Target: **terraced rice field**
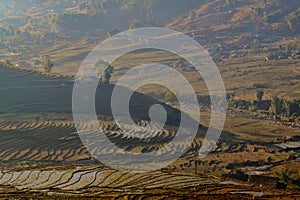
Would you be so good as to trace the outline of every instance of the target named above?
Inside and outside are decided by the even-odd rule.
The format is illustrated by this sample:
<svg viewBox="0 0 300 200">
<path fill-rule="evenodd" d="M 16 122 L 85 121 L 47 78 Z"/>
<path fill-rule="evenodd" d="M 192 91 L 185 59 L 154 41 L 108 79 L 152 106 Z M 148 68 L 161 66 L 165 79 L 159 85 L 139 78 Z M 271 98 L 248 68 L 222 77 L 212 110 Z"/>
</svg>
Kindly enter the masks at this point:
<svg viewBox="0 0 300 200">
<path fill-rule="evenodd" d="M 6 163 L 16 163 L 24 161 L 29 162 L 48 162 L 63 163 L 86 162 L 94 160 L 87 151 L 80 140 L 78 134 L 72 121 L 9 121 L 5 120 L 0 122 L 0 143 L 1 149 L 0 154 L 1 162 Z M 109 139 L 119 147 L 128 151 L 139 149 L 143 152 L 156 149 L 172 140 L 175 135 L 175 131 L 169 131 L 167 130 L 159 132 L 151 139 L 151 143 L 148 143 L 142 139 L 133 137 L 132 133 L 128 134 L 120 130 L 117 126 L 112 124 L 112 123 L 100 122 L 101 128 Z M 197 137 L 191 147 L 187 146 L 184 141 L 175 143 L 174 148 L 178 149 L 189 148 L 189 153 L 195 152 L 200 147 L 201 143 L 200 139 Z M 117 152 L 119 149 L 112 149 L 108 146 L 102 145 L 101 147 L 97 147 L 93 150 L 104 156 L 109 156 Z"/>
<path fill-rule="evenodd" d="M 1 95 L 0 102 L 0 160 L 3 164 L 26 162 L 26 163 L 39 162 L 63 163 L 84 162 L 95 162 L 89 154 L 82 144 L 77 133 L 71 116 L 72 112 L 72 101 L 73 77 L 43 74 L 39 72 L 10 67 L 0 66 L 0 91 Z M 108 121 L 111 119 L 110 98 L 114 85 L 109 86 L 101 85 L 98 89 L 96 96 L 96 108 L 99 118 L 105 120 L 101 123 L 101 127 L 111 141 L 127 151 L 144 152 L 156 150 L 173 139 L 176 133 L 176 129 L 172 128 L 173 129 L 152 133 L 151 143 L 135 136 L 142 134 L 134 130 L 126 133 Z M 164 106 L 168 113 L 168 117 L 167 121 L 168 127 L 172 127 L 180 122 L 180 111 L 139 93 L 135 93 L 132 98 L 131 103 L 137 107 L 130 110 L 133 118 L 139 120 L 148 120 L 149 116 L 149 108 L 153 105 L 158 103 Z M 99 152 L 104 156 L 109 156 L 117 151 L 117 149 L 113 149 L 108 146 L 105 145 L 92 149 L 91 153 Z M 175 144 L 174 149 L 185 149 L 190 147 L 183 141 Z M 199 148 L 201 142 L 198 138 L 190 148 L 190 152 Z"/>
<path fill-rule="evenodd" d="M 188 175 L 171 174 L 159 172 L 152 172 L 140 174 L 133 174 L 120 172 L 115 170 L 97 166 L 84 166 L 80 167 L 55 169 L 46 168 L 34 169 L 19 171 L 6 171 L 4 170 L 0 171 L 0 185 L 13 187 L 19 190 L 44 190 L 55 189 L 68 192 L 72 191 L 76 191 L 79 193 L 83 193 L 92 188 L 111 188 L 126 191 L 130 190 L 151 189 L 164 187 L 165 188 L 186 188 L 199 185 L 216 183 L 217 180 L 202 178 L 196 176 Z"/>
<path fill-rule="evenodd" d="M 81 143 L 75 130 L 74 125 L 70 122 L 52 122 L 48 121 L 42 122 L 22 122 L 0 121 L 0 128 L 1 146 L 0 157 L 2 162 L 38 161 L 67 162 L 88 158 L 87 152 Z"/>
<path fill-rule="evenodd" d="M 11 121 L 5 120 L 0 122 L 1 149 L 0 154 L 2 165 L 0 172 L 0 196 L 8 193 L 33 192 L 41 192 L 50 196 L 62 196 L 67 197 L 70 195 L 75 198 L 81 195 L 90 195 L 95 196 L 104 194 L 110 196 L 114 196 L 127 193 L 143 193 L 144 190 L 153 190 L 161 188 L 175 190 L 194 187 L 213 185 L 219 180 L 201 177 L 196 175 L 172 174 L 158 171 L 140 174 L 134 174 L 122 172 L 105 167 L 101 164 L 82 165 L 83 160 L 87 162 L 91 159 L 90 155 L 82 145 L 72 122 L 68 121 Z M 128 149 L 132 139 L 131 135 L 125 135 L 116 126 L 111 123 L 101 123 L 101 128 L 105 131 L 107 136 L 114 142 L 122 140 L 122 142 L 118 145 Z M 157 143 L 163 143 L 167 142 L 174 137 L 175 132 L 167 131 L 156 134 Z M 114 151 L 105 147 L 101 147 L 100 151 L 105 155 L 110 155 Z M 22 165 L 22 160 L 31 163 L 28 168 Z M 200 146 L 200 141 L 195 140 L 193 146 Z M 179 149 L 185 147 L 183 142 L 177 145 Z M 136 144 L 142 145 L 142 142 Z M 21 196 L 26 195 L 22 193 Z"/>
<path fill-rule="evenodd" d="M 72 103 L 73 77 L 58 75 L 50 75 L 34 71 L 11 67 L 0 66 L 0 91 L 1 95 L 0 102 L 0 162 L 4 164 L 26 162 L 26 163 L 39 162 L 63 163 L 78 162 L 87 162 L 94 161 L 82 144 L 77 133 L 71 117 L 72 111 Z M 105 131 L 107 136 L 110 140 L 126 150 L 143 151 L 148 151 L 154 148 L 139 138 L 134 137 L 135 131 L 128 133 L 123 132 L 113 125 L 105 122 L 101 128 Z M 131 112 L 133 119 L 149 119 L 148 112 L 151 106 L 158 103 L 163 105 L 169 113 L 167 123 L 173 125 L 179 122 L 180 112 L 147 96 L 143 95 L 139 93 L 135 93 L 132 98 L 132 104 L 137 106 Z M 110 97 L 114 87 L 113 85 L 100 85 L 96 95 L 96 108 L 99 118 L 107 121 L 111 120 Z M 169 142 L 174 137 L 175 131 L 166 131 L 159 133 L 153 133 L 152 143 L 155 143 L 157 149 L 162 144 Z M 101 149 L 97 148 L 93 150 L 108 156 L 117 151 L 106 146 L 102 146 Z M 187 148 L 188 146 L 183 143 L 176 144 L 176 148 Z M 200 144 L 199 140 L 192 148 L 196 148 Z M 11 115 L 15 117 L 6 117 Z M 53 116 L 48 118 L 44 116 Z"/>
<path fill-rule="evenodd" d="M 103 195 L 111 197 L 127 193 L 143 193 L 144 190 L 154 190 L 160 188 L 176 190 L 181 189 L 215 184 L 217 180 L 205 178 L 201 178 L 197 175 L 171 174 L 158 171 L 140 174 L 134 174 L 122 172 L 105 167 L 101 164 L 93 164 L 95 162 L 82 144 L 72 121 L 53 121 L 49 120 L 41 121 L 16 121 L 2 120 L 0 124 L 1 151 L 0 152 L 1 161 L 0 176 L 0 197 L 15 193 L 15 197 L 19 195 L 23 197 L 26 195 L 35 196 L 30 192 L 52 196 L 67 197 L 71 196 L 73 198 L 83 195 L 94 196 Z M 140 149 L 147 148 L 144 142 L 132 137 L 132 135 L 123 133 L 117 126 L 107 122 L 101 122 L 101 128 L 105 131 L 106 135 L 111 141 L 117 143 L 121 148 L 130 149 L 132 145 L 132 140 L 136 141 L 135 145 L 141 145 Z M 158 144 L 166 143 L 174 137 L 175 132 L 166 130 L 157 134 L 152 139 Z M 115 150 L 103 146 L 98 150 L 105 156 L 110 156 Z M 196 139 L 192 146 L 196 148 L 200 145 L 200 140 Z M 179 149 L 187 146 L 183 142 L 177 144 Z"/>
<path fill-rule="evenodd" d="M 211 176 L 179 173 L 166 173 L 155 171 L 141 174 L 125 173 L 97 165 L 93 165 L 71 166 L 62 166 L 40 167 L 19 170 L 15 169 L 11 170 L 0 170 L 0 198 L 8 198 L 14 195 L 14 199 L 34 198 L 35 199 L 77 199 L 81 198 L 96 199 L 242 199 L 274 199 L 278 198 L 283 199 L 296 199 L 300 196 L 294 191 L 286 191 L 285 197 L 281 196 L 281 191 L 264 189 L 263 193 L 259 187 L 254 187 L 249 184 L 241 184 L 234 182 L 223 182 L 219 179 Z"/>
<path fill-rule="evenodd" d="M 220 195 L 227 194 L 243 189 L 251 191 L 251 186 L 229 185 L 221 184 L 218 178 L 198 174 L 214 170 L 220 166 L 227 167 L 227 161 L 218 161 L 219 153 L 202 162 L 198 162 L 195 158 L 200 147 L 206 128 L 199 126 L 199 133 L 190 146 L 184 141 L 175 142 L 172 147 L 177 150 L 187 149 L 186 153 L 176 162 L 160 171 L 156 171 L 140 174 L 127 173 L 108 168 L 103 165 L 91 155 L 100 153 L 104 158 L 118 153 L 118 148 L 112 148 L 106 144 L 99 146 L 95 145 L 89 153 L 80 140 L 71 116 L 72 110 L 72 95 L 73 81 L 71 77 L 56 75 L 48 75 L 31 71 L 0 66 L 0 198 L 5 198 L 11 195 L 30 198 L 42 195 L 75 199 L 80 196 L 101 197 L 105 199 L 120 198 L 127 199 L 128 195 L 137 199 L 172 197 L 182 198 L 186 197 L 195 198 L 203 194 L 208 199 L 220 199 Z M 130 152 L 148 152 L 155 151 L 171 141 L 176 134 L 176 125 L 179 121 L 180 111 L 163 104 L 169 114 L 167 124 L 162 131 L 151 131 L 151 140 L 137 137 L 146 133 L 134 129 L 124 132 L 111 121 L 110 101 L 109 97 L 114 86 L 101 86 L 96 96 L 96 100 L 102 99 L 96 105 L 100 126 L 108 139 L 118 147 Z M 132 111 L 133 119 L 138 122 L 140 126 L 144 126 L 142 122 L 148 121 L 148 108 L 154 104 L 161 103 L 137 92 L 132 102 L 133 106 L 138 102 L 143 105 Z M 231 141 L 235 138 L 232 134 L 228 133 Z M 85 127 L 93 131 L 96 127 Z M 254 197 L 250 195 L 248 199 Z"/>
</svg>

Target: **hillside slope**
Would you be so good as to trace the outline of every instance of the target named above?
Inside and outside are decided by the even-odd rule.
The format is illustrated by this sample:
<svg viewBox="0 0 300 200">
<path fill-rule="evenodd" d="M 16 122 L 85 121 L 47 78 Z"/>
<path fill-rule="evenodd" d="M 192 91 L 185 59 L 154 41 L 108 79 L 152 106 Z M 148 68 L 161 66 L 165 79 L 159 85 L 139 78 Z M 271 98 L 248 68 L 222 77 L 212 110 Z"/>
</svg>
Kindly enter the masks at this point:
<svg viewBox="0 0 300 200">
<path fill-rule="evenodd" d="M 52 74 L 44 74 L 34 71 L 2 66 L 0 66 L 0 130 L 1 142 L 0 163 L 5 164 L 9 163 L 56 162 L 72 163 L 77 162 L 97 162 L 89 155 L 94 152 L 88 152 L 81 142 L 75 127 L 72 117 L 72 91 L 74 82 L 71 77 Z M 100 84 L 96 94 L 96 106 L 97 113 L 100 119 L 100 126 L 108 138 L 119 147 L 131 151 L 137 152 L 152 151 L 159 146 L 172 140 L 176 134 L 176 128 L 181 122 L 180 118 L 184 113 L 141 93 L 135 92 L 131 99 L 130 114 L 135 121 L 150 120 L 148 112 L 151 106 L 158 103 L 164 107 L 168 115 L 167 121 L 163 131 L 156 131 L 150 142 L 133 134 L 144 134 L 139 130 L 131 130 L 131 133 L 121 130 L 113 121 L 111 110 L 111 94 L 115 86 Z M 203 138 L 205 128 L 202 127 L 199 131 L 199 136 L 191 146 L 185 140 L 174 144 L 178 148 L 182 148 L 193 152 L 199 148 L 200 142 L 200 133 Z M 102 145 L 93 150 L 99 152 L 104 156 L 111 156 L 112 153 L 117 153 L 119 149 L 117 147 L 113 149 L 110 146 Z"/>
<path fill-rule="evenodd" d="M 53 113 L 60 114 L 72 114 L 72 101 L 73 81 L 71 77 L 66 76 L 42 74 L 34 71 L 17 68 L 12 68 L 0 66 L 0 91 L 1 95 L 0 104 L 0 108 L 1 114 L 21 113 L 26 114 L 49 114 Z M 180 111 L 174 109 L 145 95 L 135 92 L 132 97 L 130 104 L 135 106 L 130 106 L 130 111 L 134 119 L 141 119 L 150 120 L 148 115 L 150 107 L 155 104 L 160 104 L 164 106 L 168 113 L 169 118 L 168 118 L 167 122 L 177 124 L 180 122 Z M 100 84 L 96 93 L 96 110 L 98 115 L 108 117 L 108 119 L 112 119 L 111 106 L 111 96 L 115 85 L 106 85 Z"/>
<path fill-rule="evenodd" d="M 183 15 L 167 25 L 167 27 L 174 28 L 181 31 L 187 32 L 191 32 L 195 34 L 205 34 L 222 36 L 222 34 L 231 35 L 238 35 L 244 33 L 256 33 L 272 35 L 282 35 L 280 34 L 290 35 L 299 34 L 300 4 L 298 0 L 284 0 L 269 1 L 249 0 L 245 1 L 237 0 L 214 0 L 206 3 L 205 2 L 199 7 L 184 16 Z"/>
</svg>

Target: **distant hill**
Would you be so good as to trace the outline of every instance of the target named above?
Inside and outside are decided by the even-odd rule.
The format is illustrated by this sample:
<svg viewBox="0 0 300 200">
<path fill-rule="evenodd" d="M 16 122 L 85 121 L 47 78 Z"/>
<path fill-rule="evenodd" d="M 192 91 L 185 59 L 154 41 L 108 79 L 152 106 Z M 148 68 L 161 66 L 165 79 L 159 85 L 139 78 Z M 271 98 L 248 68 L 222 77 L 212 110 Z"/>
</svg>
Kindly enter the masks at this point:
<svg viewBox="0 0 300 200">
<path fill-rule="evenodd" d="M 0 0 L 0 9 L 4 10 L 2 17 L 7 18 L 20 18 L 25 21 L 16 25 L 20 26 L 24 26 L 30 18 L 32 24 L 35 28 L 40 30 L 50 26 L 52 31 L 67 31 L 73 29 L 80 31 L 88 31 L 92 32 L 99 28 L 108 31 L 112 29 L 122 30 L 127 29 L 131 26 L 158 25 L 166 24 L 172 19 L 190 10 L 195 7 L 197 7 L 202 3 L 194 0 L 166 0 L 162 1 L 156 0 L 127 0 L 123 1 L 117 0 L 77 0 L 71 1 L 57 0 L 48 0 L 34 1 L 36 0 L 8 1 Z"/>
<path fill-rule="evenodd" d="M 274 35 L 299 35 L 300 27 L 300 1 L 296 0 L 245 0 L 213 0 L 204 2 L 198 7 L 183 16 L 181 16 L 167 25 L 167 27 L 186 32 L 197 34 L 206 34 L 222 36 L 226 33 L 226 36 L 243 34 L 256 33 Z"/>
<path fill-rule="evenodd" d="M 107 31 L 114 29 L 121 31 L 130 27 L 149 26 L 153 25 L 160 26 L 167 24 L 167 26 L 178 30 L 185 31 L 201 32 L 221 34 L 234 34 L 254 32 L 257 33 L 282 34 L 295 34 L 299 33 L 300 15 L 300 2 L 297 0 L 216 0 L 209 1 L 177 0 L 166 0 L 162 1 L 156 0 L 105 0 L 101 1 L 87 0 L 62 1 L 46 0 L 35 1 L 37 0 L 8 1 L 0 0 L 0 8 L 3 17 L 12 19 L 21 17 L 24 22 L 19 22 L 18 26 L 25 26 L 30 18 L 32 23 L 36 25 L 35 29 L 45 28 L 46 23 L 50 26 L 52 31 L 61 31 L 73 29 L 88 31 L 93 31 L 97 29 L 103 29 Z M 34 20 L 39 19 L 39 21 Z"/>
<path fill-rule="evenodd" d="M 79 37 L 85 35 L 103 37 L 107 34 L 112 34 L 135 27 L 154 26 L 164 26 L 181 31 L 197 35 L 206 34 L 213 36 L 234 35 L 254 33 L 258 34 L 281 35 L 285 36 L 298 34 L 300 30 L 300 1 L 296 0 L 213 0 L 209 1 L 179 0 L 166 0 L 162 1 L 156 0 L 105 0 L 101 1 L 85 0 L 63 1 L 46 0 L 36 1 L 37 0 L 8 1 L 0 0 L 0 10 L 2 10 L 0 17 L 0 33 L 7 37 L 16 36 L 22 37 L 22 33 L 26 32 L 25 35 L 30 35 L 38 40 L 38 36 L 45 32 L 47 33 L 52 32 L 61 40 L 58 36 L 67 37 L 76 31 Z"/>
</svg>

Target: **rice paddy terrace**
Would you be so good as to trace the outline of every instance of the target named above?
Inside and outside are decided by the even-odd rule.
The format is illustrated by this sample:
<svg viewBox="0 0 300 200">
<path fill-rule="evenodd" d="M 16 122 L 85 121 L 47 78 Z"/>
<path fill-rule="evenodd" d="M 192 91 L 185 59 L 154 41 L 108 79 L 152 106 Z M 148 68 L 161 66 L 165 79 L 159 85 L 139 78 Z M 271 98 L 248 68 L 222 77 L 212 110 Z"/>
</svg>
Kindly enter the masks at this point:
<svg viewBox="0 0 300 200">
<path fill-rule="evenodd" d="M 253 194 L 244 195 L 233 193 L 242 190 L 258 190 L 247 184 L 225 184 L 217 177 L 205 175 L 204 170 L 213 167 L 218 162 L 211 160 L 197 164 L 195 157 L 200 147 L 206 128 L 199 126 L 199 131 L 191 146 L 182 141 L 174 143 L 174 149 L 188 149 L 186 153 L 175 163 L 162 170 L 139 174 L 121 172 L 104 166 L 92 156 L 93 151 L 89 152 L 83 145 L 76 130 L 71 114 L 71 96 L 73 84 L 72 77 L 56 75 L 49 75 L 27 70 L 0 66 L 0 140 L 0 198 L 8 198 L 12 196 L 19 199 L 26 198 L 66 198 L 75 199 L 81 197 L 111 199 L 126 199 L 130 198 L 145 199 L 162 199 L 166 197 L 183 198 L 223 199 L 224 195 L 229 198 L 253 199 Z M 104 97 L 105 101 L 96 105 L 100 126 L 110 141 L 127 151 L 138 152 L 145 152 L 154 150 L 171 141 L 177 133 L 176 124 L 172 123 L 177 120 L 177 115 L 179 111 L 165 105 L 166 110 L 172 113 L 171 118 L 163 131 L 155 133 L 150 144 L 140 138 L 134 137 L 134 131 L 127 133 L 123 132 L 112 120 L 111 111 L 104 108 L 109 106 L 107 97 L 113 89 L 107 86 L 99 89 L 95 98 Z M 147 119 L 148 107 L 159 102 L 141 94 L 137 94 L 133 101 L 145 103 L 146 106 L 133 111 L 135 118 L 141 126 Z M 105 156 L 110 156 L 119 150 L 103 145 L 94 150 Z M 204 168 L 198 171 L 197 166 Z"/>
<path fill-rule="evenodd" d="M 167 188 L 181 188 L 204 184 L 212 184 L 218 180 L 209 180 L 207 179 L 189 175 L 171 174 L 159 172 L 152 172 L 140 174 L 134 174 L 126 173 L 103 167 L 95 166 L 86 166 L 76 167 L 72 166 L 67 168 L 62 167 L 30 169 L 19 171 L 0 171 L 0 184 L 4 186 L 12 186 L 20 190 L 28 189 L 31 190 L 45 190 L 53 189 L 60 190 L 60 192 L 72 192 L 76 194 L 88 193 L 92 190 L 96 191 L 96 188 L 103 188 L 103 190 L 98 191 L 95 193 L 100 193 L 110 188 L 116 191 L 134 190 L 137 191 L 143 189 L 151 189 L 164 187 Z"/>
<path fill-rule="evenodd" d="M 38 199 L 75 199 L 79 198 L 98 199 L 195 199 L 274 199 L 278 198 L 283 199 L 297 199 L 297 193 L 288 191 L 282 196 L 281 191 L 269 189 L 261 193 L 259 187 L 254 187 L 249 184 L 241 184 L 234 182 L 222 182 L 217 178 L 204 175 L 197 175 L 181 173 L 175 173 L 151 172 L 140 174 L 134 174 L 121 172 L 101 166 L 59 166 L 43 167 L 18 170 L 0 170 L 0 198 L 8 198 L 13 195 L 15 199 L 33 198 Z"/>
<path fill-rule="evenodd" d="M 96 162 L 91 157 L 82 144 L 77 133 L 73 122 L 59 121 L 29 122 L 31 121 L 1 121 L 0 125 L 1 143 L 0 162 L 4 164 L 21 163 L 25 161 L 28 163 L 40 162 L 49 163 L 93 163 Z M 119 130 L 119 128 L 111 123 L 99 122 L 101 123 L 101 127 L 105 132 L 108 138 L 119 146 L 128 151 L 134 150 L 136 152 L 138 148 L 140 152 L 148 151 L 156 145 L 157 146 L 167 143 L 173 139 L 175 132 L 166 130 L 158 133 L 151 139 L 155 142 L 148 145 L 148 143 L 133 137 Z M 190 147 L 183 142 L 175 143 L 175 148 L 182 149 L 190 148 L 187 154 L 196 152 L 201 144 L 200 138 L 196 138 Z M 94 150 L 104 155 L 108 156 L 118 151 L 118 149 L 112 149 L 107 146 L 102 146 Z"/>
<path fill-rule="evenodd" d="M 59 189 L 67 191 L 88 190 L 95 187 L 106 188 L 121 188 L 125 190 L 129 187 L 160 187 L 164 185 L 172 187 L 183 185 L 191 186 L 206 182 L 202 178 L 190 176 L 163 174 L 157 171 L 147 175 L 131 175 L 106 168 L 93 158 L 83 145 L 80 140 L 73 121 L 70 116 L 71 108 L 71 94 L 73 83 L 71 78 L 57 75 L 48 75 L 21 69 L 5 67 L 0 67 L 1 83 L 0 87 L 1 95 L 0 105 L 1 109 L 0 128 L 0 156 L 1 172 L 0 185 L 7 187 L 12 187 L 17 190 L 30 190 Z M 151 147 L 141 140 L 123 132 L 113 123 L 104 119 L 110 119 L 109 112 L 104 111 L 100 116 L 101 129 L 105 132 L 108 138 L 119 146 L 129 151 L 147 151 Z M 177 134 L 174 127 L 157 133 L 152 139 L 157 146 L 167 143 Z M 176 148 L 189 148 L 187 155 L 197 150 L 201 143 L 200 139 L 196 139 L 191 147 L 183 142 L 175 143 Z M 118 149 L 112 149 L 107 146 L 102 146 L 96 149 L 108 157 Z M 152 99 L 148 100 L 145 95 L 137 95 L 141 98 L 151 103 L 157 102 Z M 91 164 L 82 170 L 71 165 L 83 165 Z M 110 89 L 105 88 L 102 92 L 107 94 Z M 104 107 L 108 105 L 99 105 L 102 112 Z M 64 169 L 58 169 L 54 166 L 59 166 Z M 28 170 L 24 170 L 24 166 L 28 166 Z M 141 186 L 141 179 L 145 180 Z M 142 116 L 141 112 L 136 116 Z M 178 112 L 173 109 L 173 113 Z"/>
<path fill-rule="evenodd" d="M 71 117 L 72 111 L 72 97 L 73 81 L 71 77 L 56 75 L 49 75 L 27 70 L 0 66 L 0 90 L 1 94 L 0 103 L 0 116 L 1 150 L 0 157 L 2 162 L 11 161 L 43 161 L 68 162 L 88 159 L 89 155 L 82 145 L 75 128 L 74 122 Z M 119 145 L 128 150 L 135 148 L 135 152 L 139 145 L 149 148 L 143 141 L 139 141 L 131 134 L 127 135 L 111 122 L 110 98 L 113 86 L 101 86 L 97 92 L 96 99 L 100 99 L 100 103 L 96 103 L 97 114 L 101 120 L 101 127 L 106 133 L 111 140 L 121 142 Z M 159 102 L 147 96 L 140 94 L 135 94 L 132 104 L 137 106 L 131 113 L 135 119 L 148 119 L 148 107 Z M 157 145 L 169 142 L 175 135 L 176 128 L 172 127 L 170 131 L 166 130 L 156 134 L 153 139 Z M 164 104 L 163 105 L 169 113 L 167 123 L 179 122 L 180 112 Z M 107 147 L 102 147 L 104 152 L 113 153 L 113 149 L 108 150 Z M 197 149 L 201 141 L 197 141 L 191 149 Z M 184 143 L 178 144 L 178 148 L 187 148 Z M 146 150 L 142 148 L 138 148 L 140 152 Z M 131 146 L 133 142 L 136 146 Z"/>
</svg>

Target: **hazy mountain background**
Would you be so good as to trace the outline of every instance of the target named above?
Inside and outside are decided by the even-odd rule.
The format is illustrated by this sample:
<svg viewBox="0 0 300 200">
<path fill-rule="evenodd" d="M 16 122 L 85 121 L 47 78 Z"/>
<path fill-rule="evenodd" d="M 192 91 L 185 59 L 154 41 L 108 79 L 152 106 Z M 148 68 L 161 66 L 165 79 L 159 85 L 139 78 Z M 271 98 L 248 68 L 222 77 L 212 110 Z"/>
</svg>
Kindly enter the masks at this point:
<svg viewBox="0 0 300 200">
<path fill-rule="evenodd" d="M 162 1 L 156 0 L 74 0 L 60 0 L 56 1 L 52 0 L 16 0 L 10 1 L 0 0 L 0 6 L 1 12 L 0 16 L 2 19 L 1 24 L 2 28 L 9 28 L 6 26 L 20 27 L 21 31 L 47 28 L 54 32 L 66 31 L 71 29 L 75 29 L 83 31 L 93 31 L 96 29 L 103 29 L 107 31 L 114 29 L 120 31 L 131 26 L 162 26 L 167 25 L 182 30 L 213 31 L 225 33 L 240 32 L 253 32 L 266 31 L 275 34 L 295 34 L 299 31 L 300 15 L 299 11 L 300 2 L 297 0 L 249 0 L 245 1 L 233 0 L 219 0 L 205 1 L 183 0 L 166 0 Z"/>
</svg>

